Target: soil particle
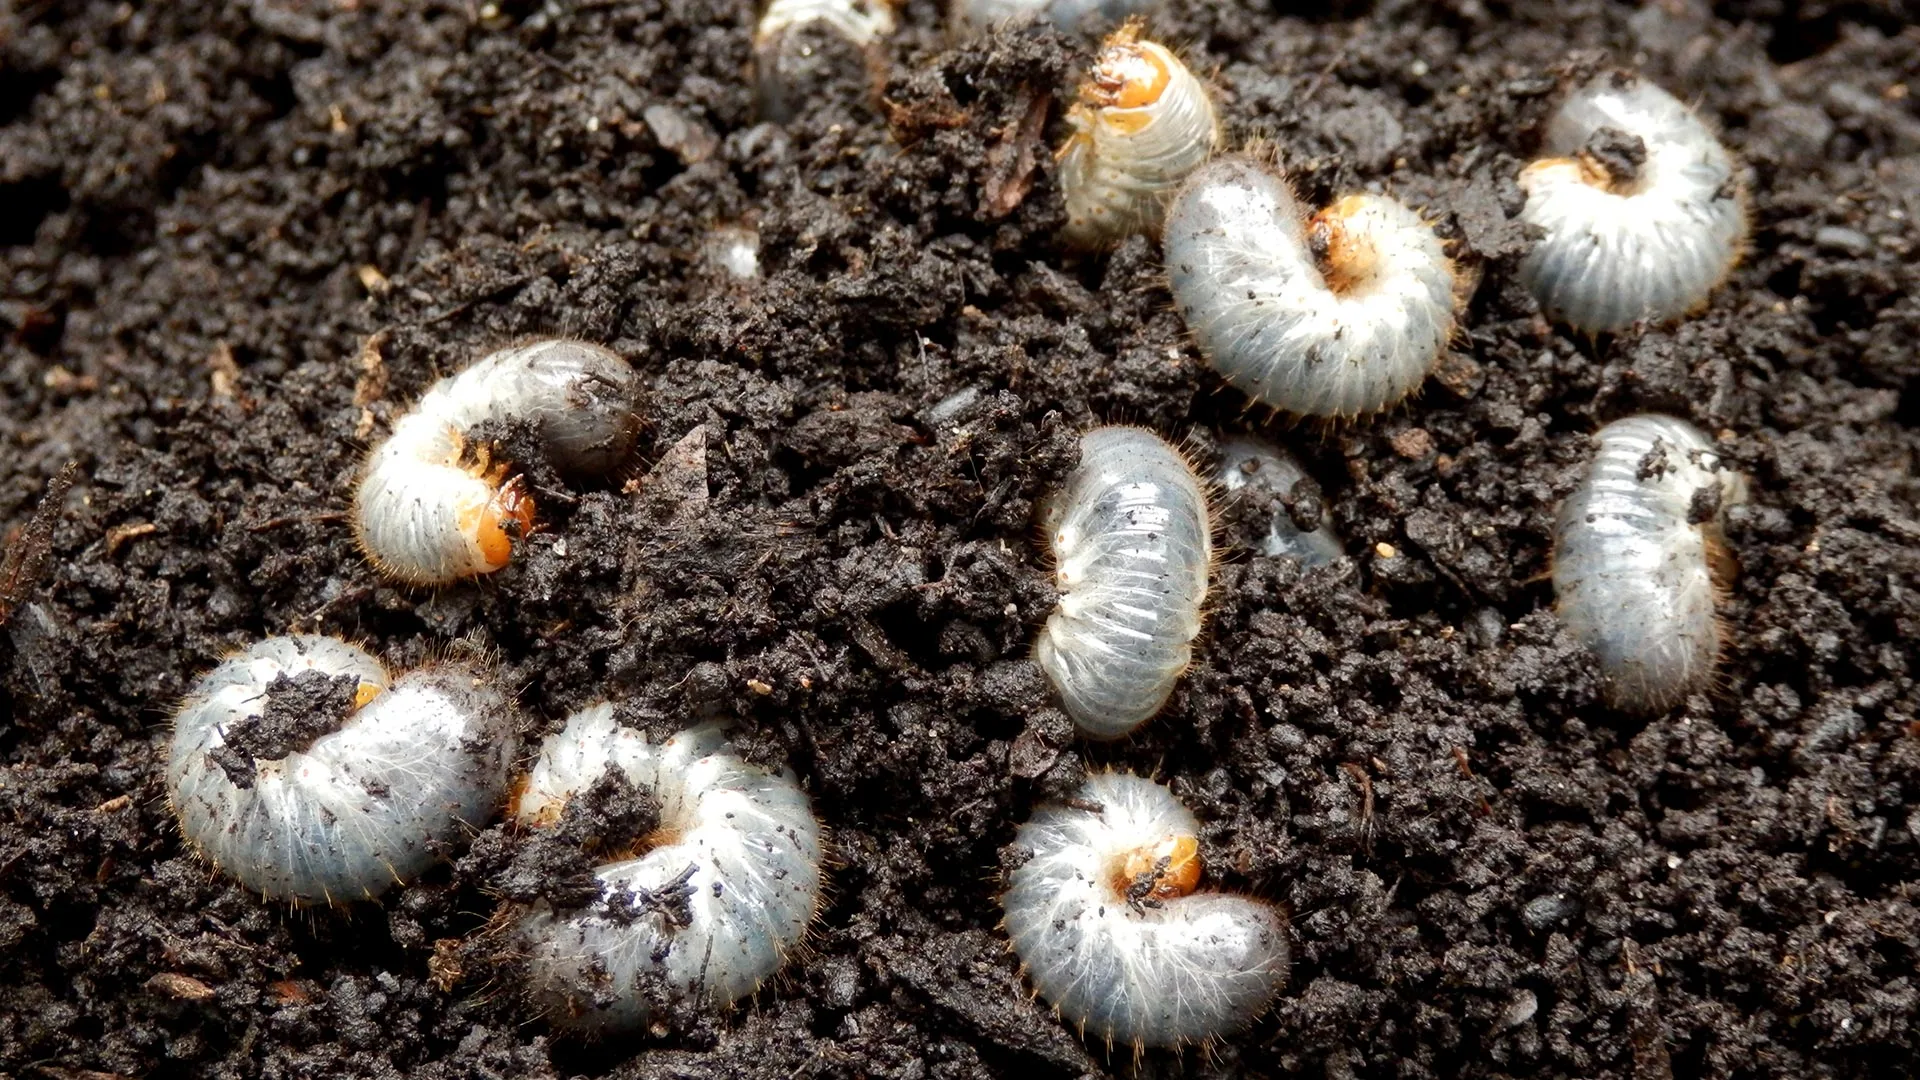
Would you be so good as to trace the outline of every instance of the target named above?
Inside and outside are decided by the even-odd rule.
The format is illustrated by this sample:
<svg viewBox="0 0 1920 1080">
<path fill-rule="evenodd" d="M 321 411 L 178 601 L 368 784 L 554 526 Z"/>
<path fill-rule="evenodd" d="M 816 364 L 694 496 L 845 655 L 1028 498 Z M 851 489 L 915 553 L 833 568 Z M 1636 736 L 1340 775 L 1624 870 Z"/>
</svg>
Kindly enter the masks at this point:
<svg viewBox="0 0 1920 1080">
<path fill-rule="evenodd" d="M 314 740 L 339 728 L 340 724 L 354 708 L 360 680 L 352 675 L 330 676 L 318 671 L 305 671 L 295 675 L 278 674 L 266 689 L 266 702 L 258 714 L 244 719 L 223 732 L 223 744 L 208 754 L 236 787 L 251 788 L 255 779 L 258 762 L 278 760 L 309 747 Z"/>
<path fill-rule="evenodd" d="M 1227 1075 L 1835 1078 L 1914 1075 L 1920 1055 L 1920 708 L 1910 643 L 1920 632 L 1919 355 L 1920 43 L 1901 4 L 1510 3 L 1165 4 L 1151 26 L 1217 87 L 1230 144 L 1266 139 L 1307 200 L 1389 189 L 1432 219 L 1471 283 L 1460 334 L 1424 396 L 1376 422 L 1321 429 L 1249 413 L 1189 346 L 1148 239 L 1095 258 L 1064 254 L 1051 154 L 1093 43 L 1043 27 L 948 42 L 940 4 L 909 0 L 885 49 L 821 70 L 784 125 L 756 113 L 750 6 L 740 0 L 454 4 L 242 2 L 149 6 L 86 0 L 0 10 L 0 511 L 12 548 L 0 593 L 0 1075 L 41 1076 L 941 1076 Z M 172 828 L 160 782 L 170 704 L 229 649 L 290 631 L 343 634 L 405 669 L 465 641 L 498 658 L 530 749 L 572 709 L 605 697 L 654 736 L 727 715 L 747 758 L 798 773 L 834 837 L 833 891 L 807 949 L 748 1008 L 676 1018 L 668 1032 L 588 1043 L 551 1034 L 512 981 L 499 912 L 585 893 L 588 845 L 644 832 L 651 807 L 614 784 L 581 804 L 571 846 L 492 825 L 455 861 L 375 906 L 290 912 L 214 875 Z M 1157 775 L 1201 817 L 1208 886 L 1268 897 L 1289 912 L 1294 969 L 1276 1008 L 1250 1031 L 1178 1055 L 1089 1044 L 1029 995 L 998 931 L 998 883 L 1017 824 L 1103 767 Z M 1144 423 L 1210 456 L 1220 436 L 1251 428 L 1289 444 L 1315 481 L 1288 509 L 1333 525 L 1348 557 L 1313 571 L 1233 545 L 1221 562 L 1197 659 L 1161 717 L 1115 746 L 1077 741 L 1027 650 L 1056 600 L 1033 513 L 1073 466 L 1079 432 L 1098 422 Z M 1550 328 L 1513 273 L 1528 244 L 1515 177 L 1564 89 L 1605 67 L 1633 67 L 1702 109 L 1750 172 L 1753 247 L 1702 313 L 1591 341 Z M 628 470 L 596 482 L 540 473 L 541 520 L 500 574 L 435 592 L 385 583 L 355 551 L 346 512 L 362 454 L 433 380 L 514 339 L 550 333 L 606 343 L 643 373 L 646 427 Z M 1550 525 L 1606 421 L 1656 408 L 1696 421 L 1752 479 L 1753 502 L 1728 509 L 1730 643 L 1717 687 L 1650 721 L 1608 713 L 1590 659 L 1551 614 Z M 757 233 L 757 276 L 727 273 L 710 253 Z M 1266 508 L 1228 511 L 1229 535 L 1257 527 Z"/>
</svg>

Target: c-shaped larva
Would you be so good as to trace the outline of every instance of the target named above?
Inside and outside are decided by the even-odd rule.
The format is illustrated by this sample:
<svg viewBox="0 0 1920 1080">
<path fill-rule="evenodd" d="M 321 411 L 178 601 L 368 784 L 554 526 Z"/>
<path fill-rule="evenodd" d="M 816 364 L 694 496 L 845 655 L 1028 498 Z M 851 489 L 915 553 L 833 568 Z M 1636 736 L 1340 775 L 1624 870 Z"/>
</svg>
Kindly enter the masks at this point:
<svg viewBox="0 0 1920 1080">
<path fill-rule="evenodd" d="M 1004 926 L 1034 988 L 1068 1021 L 1106 1042 L 1169 1048 L 1242 1029 L 1264 1011 L 1285 977 L 1288 955 L 1284 922 L 1274 907 L 1240 895 L 1194 892 L 1201 873 L 1197 820 L 1166 788 L 1136 775 L 1114 773 L 1091 776 L 1071 803 L 1041 807 L 1018 832 L 1015 845 L 1027 858 L 1012 874 L 1003 901 Z"/>
<path fill-rule="evenodd" d="M 1723 464 L 1705 435 L 1689 423 L 1666 415 L 1633 416 L 1607 425 L 1596 434 L 1599 449 L 1584 480 L 1560 508 L 1555 533 L 1553 580 L 1560 620 L 1595 654 L 1604 682 L 1603 695 L 1613 707 L 1636 711 L 1662 711 L 1705 685 L 1719 656 L 1723 632 L 1716 606 L 1733 567 L 1720 533 L 1723 510 L 1746 499 L 1746 479 Z"/>
<path fill-rule="evenodd" d="M 1526 166 L 1518 179 L 1527 199 L 1520 219 L 1546 233 L 1520 266 L 1521 278 L 1548 315 L 1584 332 L 1616 331 L 1642 319 L 1665 320 L 1701 306 L 1737 260 L 1748 230 L 1745 197 L 1729 154 L 1700 118 L 1663 89 L 1631 74 L 1603 74 L 1572 94 L 1550 120 L 1543 149 L 1550 156 Z"/>
<path fill-rule="evenodd" d="M 1164 252 L 1173 298 L 1201 351 L 1227 380 L 1259 402 L 1304 415 L 1349 417 L 1379 410 L 1400 400 L 1423 382 L 1454 329 L 1456 274 L 1435 233 L 1416 213 L 1388 196 L 1350 195 L 1307 219 L 1284 178 L 1250 157 L 1231 157 L 1210 162 L 1191 175 L 1174 200 L 1165 227 Z"/>
<path fill-rule="evenodd" d="M 1216 482 L 1227 494 L 1252 489 L 1270 491 L 1285 500 L 1307 474 L 1289 453 L 1267 442 L 1249 437 L 1223 439 L 1220 445 L 1221 463 L 1215 475 Z M 1260 540 L 1259 549 L 1264 555 L 1293 557 L 1308 567 L 1329 564 L 1345 553 L 1341 541 L 1324 519 L 1313 531 L 1301 531 L 1285 505 L 1274 508 L 1267 533 Z"/>
<path fill-rule="evenodd" d="M 438 380 L 370 456 L 356 491 L 354 518 L 359 544 L 381 571 L 410 584 L 431 585 L 498 570 L 510 561 L 513 538 L 531 526 L 535 506 L 517 477 L 507 478 L 508 463 L 494 461 L 491 446 L 469 441 L 471 429 L 486 421 L 531 423 L 554 467 L 581 477 L 607 473 L 627 457 L 637 436 L 638 376 L 620 356 L 600 346 L 569 340 L 543 340 L 495 352 L 456 375 Z"/>
<path fill-rule="evenodd" d="M 895 31 L 895 17 L 891 0 L 770 0 L 755 27 L 753 51 L 756 96 L 762 118 L 785 123 L 821 84 L 839 73 L 828 68 L 843 59 L 801 38 L 800 31 L 814 27 L 823 28 L 846 41 L 871 64 L 880 41 Z"/>
<path fill-rule="evenodd" d="M 820 905 L 825 839 L 804 792 L 790 773 L 769 773 L 738 758 L 717 726 L 695 727 L 658 744 L 615 722 L 612 705 L 599 704 L 572 715 L 561 732 L 548 738 L 516 802 L 514 817 L 525 826 L 557 823 L 568 799 L 592 786 L 610 768 L 659 801 L 659 825 L 638 853 L 597 867 L 601 896 L 583 908 L 558 911 L 543 903 L 521 917 L 514 935 L 526 957 L 534 997 L 557 1025 L 586 1030 L 627 1030 L 646 1025 L 671 1001 L 722 1007 L 758 989 L 801 943 Z"/>
<path fill-rule="evenodd" d="M 1069 220 L 1062 238 L 1077 247 L 1107 247 L 1135 233 L 1157 233 L 1174 189 L 1212 153 L 1220 138 L 1219 124 L 1207 88 L 1168 48 L 1139 38 L 1141 23 L 1132 20 L 1107 39 L 1067 119 L 1074 132 L 1059 151 L 1059 176 Z"/>
<path fill-rule="evenodd" d="M 1159 711 L 1191 661 L 1191 643 L 1200 631 L 1212 555 L 1211 520 L 1203 486 L 1179 451 L 1148 430 L 1110 425 L 1087 432 L 1081 440 L 1081 460 L 1064 485 L 1043 507 L 1042 520 L 1051 548 L 1061 600 L 1036 641 L 1033 657 L 1050 677 L 1068 713 L 1085 735 L 1106 739 L 1125 735 Z"/>
<path fill-rule="evenodd" d="M 1056 26 L 1065 31 L 1077 32 L 1114 25 L 1133 15 L 1146 11 L 1157 0 L 954 0 L 950 14 L 955 36 L 962 37 L 1026 18 Z"/>
<path fill-rule="evenodd" d="M 186 839 L 241 884 L 270 898 L 328 903 L 374 897 L 396 883 L 409 880 L 459 847 L 501 807 L 514 748 L 509 698 L 473 664 L 435 663 L 392 679 L 375 657 L 334 637 L 298 635 L 268 638 L 227 659 L 199 682 L 177 712 L 166 777 L 171 803 Z"/>
</svg>

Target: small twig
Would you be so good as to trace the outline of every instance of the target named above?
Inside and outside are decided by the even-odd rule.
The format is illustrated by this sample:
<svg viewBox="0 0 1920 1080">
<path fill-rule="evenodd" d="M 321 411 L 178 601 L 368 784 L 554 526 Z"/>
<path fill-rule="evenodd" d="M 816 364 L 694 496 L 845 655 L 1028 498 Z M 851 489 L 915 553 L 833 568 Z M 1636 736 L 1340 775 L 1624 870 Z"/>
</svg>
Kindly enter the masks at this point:
<svg viewBox="0 0 1920 1080">
<path fill-rule="evenodd" d="M 1375 806 L 1373 785 L 1370 777 L 1361 765 L 1351 762 L 1342 763 L 1342 768 L 1360 784 L 1362 795 L 1361 826 L 1364 852 L 1370 857 L 1372 851 L 1372 840 Z"/>
<path fill-rule="evenodd" d="M 1460 747 L 1454 747 L 1452 751 L 1458 768 L 1461 774 L 1474 788 L 1480 799 L 1480 811 L 1482 815 L 1490 815 L 1492 811 L 1490 803 L 1481 787 L 1480 783 L 1471 768 L 1469 758 L 1465 749 Z"/>
<path fill-rule="evenodd" d="M 9 544 L 5 559 L 0 561 L 0 625 L 5 625 L 15 608 L 38 582 L 50 551 L 52 530 L 64 507 L 64 500 L 79 476 L 78 462 L 69 462 L 49 482 L 46 493 L 31 517 Z"/>
</svg>

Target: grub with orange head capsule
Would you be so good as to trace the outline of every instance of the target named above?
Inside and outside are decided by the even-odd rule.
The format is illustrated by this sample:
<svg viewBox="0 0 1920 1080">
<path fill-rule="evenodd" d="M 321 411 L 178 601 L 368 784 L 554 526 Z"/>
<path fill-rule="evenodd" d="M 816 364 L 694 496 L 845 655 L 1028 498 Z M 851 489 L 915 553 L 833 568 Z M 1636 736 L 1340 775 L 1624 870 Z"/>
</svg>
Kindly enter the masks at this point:
<svg viewBox="0 0 1920 1080">
<path fill-rule="evenodd" d="M 1266 1009 L 1285 978 L 1288 959 L 1285 921 L 1273 906 L 1242 895 L 1197 891 L 1202 870 L 1196 818 L 1168 788 L 1136 775 L 1109 773 L 1091 776 L 1070 803 L 1043 806 L 1020 829 L 1014 842 L 1022 863 L 1009 874 L 1009 888 L 1002 898 L 1005 929 L 1034 989 L 1080 1032 L 1105 1042 L 1141 1048 L 1203 1043 L 1243 1028 Z"/>
<path fill-rule="evenodd" d="M 1422 384 L 1454 332 L 1458 285 L 1456 270 L 1431 226 L 1413 210 L 1388 195 L 1345 196 L 1309 218 L 1285 178 L 1257 159 L 1238 156 L 1213 161 L 1190 176 L 1169 211 L 1163 250 L 1175 302 L 1202 353 L 1225 378 L 1255 400 L 1281 410 L 1307 416 L 1350 417 L 1376 412 L 1400 401 Z"/>
<path fill-rule="evenodd" d="M 354 525 L 362 550 L 381 571 L 408 584 L 437 585 L 502 569 L 512 558 L 513 542 L 534 524 L 535 503 L 507 462 L 496 460 L 492 446 L 472 438 L 474 429 L 487 421 L 531 424 L 551 465 L 565 474 L 584 477 L 606 474 L 627 458 L 637 437 L 639 377 L 620 356 L 600 346 L 555 338 L 499 350 L 456 375 L 438 380 L 370 456 L 355 494 Z"/>
<path fill-rule="evenodd" d="M 1141 37 L 1141 24 L 1134 20 L 1107 38 L 1068 118 L 1074 132 L 1059 151 L 1059 178 L 1070 219 L 1062 237 L 1076 248 L 1108 248 L 1134 233 L 1156 234 L 1164 220 L 1167 204 L 1183 179 L 1211 155 L 1221 140 L 1220 126 L 1208 87 L 1168 48 Z"/>
</svg>

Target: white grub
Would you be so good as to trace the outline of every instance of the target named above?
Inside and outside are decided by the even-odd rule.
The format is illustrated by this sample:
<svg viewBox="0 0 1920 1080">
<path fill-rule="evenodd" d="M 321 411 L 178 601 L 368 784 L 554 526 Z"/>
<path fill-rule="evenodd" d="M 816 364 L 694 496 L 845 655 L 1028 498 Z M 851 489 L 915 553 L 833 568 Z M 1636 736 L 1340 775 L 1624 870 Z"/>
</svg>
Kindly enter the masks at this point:
<svg viewBox="0 0 1920 1080">
<path fill-rule="evenodd" d="M 302 902 L 332 903 L 376 897 L 394 884 L 410 880 L 457 849 L 501 807 L 514 745 L 509 700 L 477 666 L 460 662 L 434 663 L 393 680 L 375 657 L 334 637 L 300 635 L 268 638 L 229 658 L 200 680 L 177 712 L 165 778 L 171 803 L 185 838 L 229 876 L 266 897 Z M 333 729 L 275 759 L 248 758 L 226 744 L 230 733 L 262 716 L 276 691 L 275 679 L 309 673 L 357 678 L 352 709 Z M 278 692 L 299 693 L 282 683 Z"/>
<path fill-rule="evenodd" d="M 1257 490 L 1272 492 L 1283 502 L 1274 510 L 1267 533 L 1259 540 L 1259 551 L 1271 557 L 1292 557 L 1308 567 L 1327 565 L 1344 555 L 1343 544 L 1326 521 L 1311 531 L 1299 530 L 1284 503 L 1307 474 L 1290 454 L 1269 442 L 1248 437 L 1225 438 L 1220 444 L 1221 464 L 1214 477 L 1219 488 L 1228 493 Z"/>
<path fill-rule="evenodd" d="M 1123 736 L 1160 711 L 1190 662 L 1193 641 L 1200 631 L 1212 556 L 1211 521 L 1203 487 L 1180 452 L 1149 430 L 1109 425 L 1083 435 L 1080 462 L 1063 487 L 1043 508 L 1042 523 L 1050 543 L 1061 600 L 1035 643 L 1034 658 L 1050 677 L 1068 713 L 1085 735 L 1103 740 Z"/>
<path fill-rule="evenodd" d="M 821 900 L 825 838 L 806 796 L 791 773 L 769 773 L 736 757 L 718 726 L 690 728 L 659 744 L 615 722 L 612 705 L 599 704 L 572 715 L 561 732 L 548 738 L 512 812 L 520 824 L 537 828 L 558 822 L 568 799 L 594 785 L 609 768 L 660 802 L 659 826 L 641 853 L 598 866 L 601 897 L 582 908 L 560 911 L 541 903 L 521 917 L 513 934 L 527 961 L 532 995 L 557 1026 L 587 1031 L 621 1031 L 656 1025 L 669 1005 L 678 1003 L 719 1009 L 756 990 L 800 946 Z"/>
<path fill-rule="evenodd" d="M 704 252 L 706 262 L 736 281 L 751 281 L 760 278 L 760 237 L 757 229 L 745 224 L 715 226 L 708 234 Z"/>
<path fill-rule="evenodd" d="M 1273 906 L 1239 895 L 1194 892 L 1201 873 L 1197 821 L 1167 788 L 1135 775 L 1110 773 L 1092 776 L 1069 804 L 1043 806 L 1018 832 L 1015 843 L 1026 859 L 1012 872 L 1002 901 L 1005 929 L 1034 989 L 1084 1035 L 1136 1047 L 1176 1047 L 1241 1030 L 1265 1010 L 1285 977 L 1288 955 L 1284 922 Z"/>
<path fill-rule="evenodd" d="M 1131 16 L 1144 13 L 1154 6 L 1157 0 L 954 0 L 950 11 L 954 36 L 963 38 L 999 27 L 1029 22 L 1047 23 L 1069 32 L 1094 33 L 1116 25 Z"/>
<path fill-rule="evenodd" d="M 637 435 L 638 377 L 620 356 L 600 346 L 555 338 L 498 350 L 456 375 L 438 380 L 371 453 L 355 495 L 354 522 L 361 549 L 383 573 L 412 585 L 434 585 L 498 570 L 511 560 L 512 541 L 532 526 L 535 505 L 517 478 L 508 478 L 508 463 L 494 460 L 491 446 L 470 441 L 471 430 L 486 421 L 522 421 L 534 425 L 550 463 L 573 476 L 593 476 L 609 472 L 628 456 Z"/>
<path fill-rule="evenodd" d="M 1701 307 L 1735 264 L 1745 243 L 1748 226 L 1744 192 L 1731 157 L 1712 132 L 1691 110 L 1655 84 L 1633 75 L 1608 72 L 1575 91 L 1551 118 L 1543 147 L 1547 157 L 1527 165 L 1518 179 L 1527 199 L 1520 219 L 1543 230 L 1545 235 L 1520 266 L 1521 278 L 1549 316 L 1587 334 L 1616 331 L 1642 320 L 1665 321 Z"/>
<path fill-rule="evenodd" d="M 1130 21 L 1106 40 L 1066 119 L 1074 131 L 1059 151 L 1059 178 L 1069 218 L 1062 238 L 1077 248 L 1106 248 L 1135 233 L 1158 234 L 1174 189 L 1212 154 L 1222 135 L 1208 89 L 1167 47 L 1140 38 L 1141 23 Z"/>
<path fill-rule="evenodd" d="M 822 84 L 834 80 L 845 58 L 832 49 L 821 50 L 805 31 L 821 29 L 849 44 L 867 66 L 876 61 L 882 41 L 896 30 L 892 0 L 771 0 L 755 27 L 753 48 L 756 97 L 761 118 L 784 124 L 806 105 L 811 94 Z"/>
<path fill-rule="evenodd" d="M 1165 226 L 1164 252 L 1173 298 L 1202 353 L 1227 380 L 1254 399 L 1278 409 L 1309 416 L 1348 417 L 1374 412 L 1399 401 L 1422 384 L 1455 329 L 1456 273 L 1437 236 L 1417 213 L 1388 196 L 1345 196 L 1308 219 L 1283 176 L 1250 157 L 1236 156 L 1214 160 L 1192 174 L 1175 198 Z"/>
<path fill-rule="evenodd" d="M 1583 482 L 1560 507 L 1555 533 L 1553 580 L 1560 620 L 1594 653 L 1604 682 L 1603 696 L 1613 707 L 1634 712 L 1662 712 L 1707 685 L 1722 647 L 1723 629 L 1716 607 L 1732 565 L 1720 535 L 1724 509 L 1746 500 L 1746 480 L 1721 462 L 1708 438 L 1691 424 L 1667 415 L 1633 415 L 1605 426 L 1595 437 L 1599 448 Z"/>
</svg>

